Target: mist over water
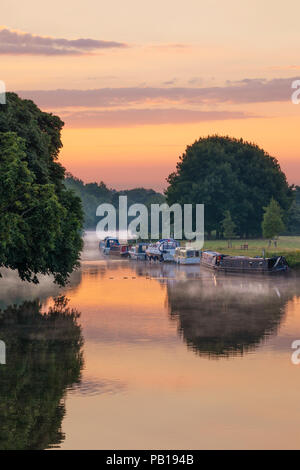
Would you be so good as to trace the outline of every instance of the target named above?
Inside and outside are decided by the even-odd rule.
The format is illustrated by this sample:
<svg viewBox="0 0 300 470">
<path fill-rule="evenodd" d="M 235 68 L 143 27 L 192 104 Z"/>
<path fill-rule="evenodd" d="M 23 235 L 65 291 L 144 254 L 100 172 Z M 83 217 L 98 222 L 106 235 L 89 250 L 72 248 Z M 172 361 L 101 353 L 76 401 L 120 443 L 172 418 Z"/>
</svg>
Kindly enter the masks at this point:
<svg viewBox="0 0 300 470">
<path fill-rule="evenodd" d="M 178 266 L 174 264 L 137 262 L 126 259 L 111 258 L 100 255 L 96 233 L 86 232 L 80 270 L 72 275 L 69 286 L 59 289 L 51 278 L 41 277 L 37 286 L 22 282 L 10 271 L 4 271 L 0 286 L 0 340 L 5 339 L 7 346 L 7 366 L 0 366 L 0 400 L 5 405 L 0 406 L 0 448 L 9 448 L 13 445 L 12 430 L 19 429 L 19 448 L 120 448 L 179 449 L 218 448 L 299 448 L 299 405 L 300 367 L 291 363 L 291 343 L 300 337 L 300 285 L 298 276 L 269 278 L 218 276 L 197 266 Z M 54 317 L 42 317 L 53 305 L 53 298 L 63 295 L 70 301 L 60 305 Z M 36 424 L 39 420 L 46 422 L 42 440 Z M 21 365 L 27 363 L 23 377 L 19 373 Z M 20 410 L 27 408 L 26 420 Z M 20 437 L 25 433 L 31 437 L 25 440 Z M 75 310 L 80 316 L 69 316 Z M 31 355 L 32 347 L 39 353 Z M 22 392 L 14 396 L 17 387 Z M 54 388 L 56 382 L 62 386 Z"/>
</svg>

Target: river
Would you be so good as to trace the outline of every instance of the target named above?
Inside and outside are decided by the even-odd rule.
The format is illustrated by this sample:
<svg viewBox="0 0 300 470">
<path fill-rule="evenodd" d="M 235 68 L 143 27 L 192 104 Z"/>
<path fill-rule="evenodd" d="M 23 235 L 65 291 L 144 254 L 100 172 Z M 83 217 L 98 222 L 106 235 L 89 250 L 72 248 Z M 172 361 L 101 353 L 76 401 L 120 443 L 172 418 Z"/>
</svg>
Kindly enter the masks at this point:
<svg viewBox="0 0 300 470">
<path fill-rule="evenodd" d="M 43 278 L 38 286 L 29 285 L 16 279 L 14 273 L 4 271 L 0 286 L 0 307 L 6 314 L 0 313 L 0 339 L 6 343 L 6 365 L 0 365 L 0 449 L 38 449 L 42 448 L 83 449 L 300 449 L 300 366 L 292 363 L 292 342 L 300 338 L 300 278 L 268 278 L 217 276 L 196 266 L 181 266 L 101 257 L 94 234 L 87 231 L 80 270 L 73 274 L 70 285 L 62 290 L 52 284 L 51 279 Z M 53 297 L 62 295 L 66 297 L 54 304 Z"/>
</svg>

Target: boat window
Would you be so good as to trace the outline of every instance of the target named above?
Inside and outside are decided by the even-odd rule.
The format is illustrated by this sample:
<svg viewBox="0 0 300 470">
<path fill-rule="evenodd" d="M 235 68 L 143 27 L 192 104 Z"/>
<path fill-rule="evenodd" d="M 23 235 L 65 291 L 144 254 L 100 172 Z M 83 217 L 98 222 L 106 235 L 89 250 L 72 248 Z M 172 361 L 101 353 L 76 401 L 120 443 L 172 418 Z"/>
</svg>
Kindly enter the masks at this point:
<svg viewBox="0 0 300 470">
<path fill-rule="evenodd" d="M 175 244 L 177 243 L 172 242 L 168 242 L 163 244 L 163 249 L 166 250 L 175 249 L 177 245 Z"/>
</svg>

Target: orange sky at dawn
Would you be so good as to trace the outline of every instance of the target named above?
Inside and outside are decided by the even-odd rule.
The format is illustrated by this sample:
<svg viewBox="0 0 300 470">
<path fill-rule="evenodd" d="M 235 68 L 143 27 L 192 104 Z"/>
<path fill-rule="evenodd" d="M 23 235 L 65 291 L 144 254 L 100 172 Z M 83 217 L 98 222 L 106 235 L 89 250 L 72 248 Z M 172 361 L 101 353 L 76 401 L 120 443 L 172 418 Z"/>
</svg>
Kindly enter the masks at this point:
<svg viewBox="0 0 300 470">
<path fill-rule="evenodd" d="M 242 3 L 236 0 L 203 2 L 198 0 L 190 0 L 184 4 L 178 0 L 154 1 L 147 5 L 135 0 L 124 2 L 117 0 L 111 4 L 90 0 L 83 2 L 67 0 L 46 4 L 33 0 L 21 3 L 16 0 L 4 0 L 1 9 L 0 50 L 2 64 L 0 80 L 4 81 L 8 90 L 17 92 L 23 97 L 33 99 L 42 109 L 58 114 L 65 122 L 61 161 L 68 171 L 85 181 L 103 181 L 110 187 L 119 189 L 141 186 L 162 190 L 166 187 L 166 177 L 174 170 L 179 156 L 188 144 L 203 136 L 214 133 L 224 134 L 254 142 L 278 159 L 290 182 L 300 184 L 299 143 L 300 105 L 294 105 L 291 100 L 293 80 L 300 79 L 300 62 L 298 52 L 300 44 L 298 19 L 300 11 L 299 1 L 290 0 L 280 5 L 270 1 L 246 0 Z"/>
</svg>

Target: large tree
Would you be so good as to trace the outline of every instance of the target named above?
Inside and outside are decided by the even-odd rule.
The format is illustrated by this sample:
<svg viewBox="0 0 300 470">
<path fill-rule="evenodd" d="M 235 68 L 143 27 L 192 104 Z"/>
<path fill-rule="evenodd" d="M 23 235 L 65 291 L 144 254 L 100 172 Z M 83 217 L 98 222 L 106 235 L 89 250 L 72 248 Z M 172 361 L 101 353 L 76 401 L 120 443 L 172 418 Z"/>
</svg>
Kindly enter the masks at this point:
<svg viewBox="0 0 300 470">
<path fill-rule="evenodd" d="M 37 282 L 37 274 L 53 274 L 56 282 L 62 285 L 67 281 L 69 275 L 78 264 L 82 246 L 81 233 L 83 216 L 80 199 L 73 192 L 66 189 L 63 183 L 65 170 L 57 160 L 61 143 L 60 134 L 63 124 L 58 117 L 42 112 L 33 102 L 21 99 L 15 94 L 7 93 L 7 105 L 0 106 L 0 266 L 17 270 L 23 280 Z"/>
<path fill-rule="evenodd" d="M 221 225 L 225 211 L 229 210 L 236 227 L 236 232 L 241 236 L 256 236 L 261 234 L 261 225 L 263 214 L 263 207 L 267 206 L 272 197 L 276 199 L 284 211 L 288 211 L 293 199 L 292 187 L 288 185 L 285 175 L 281 170 L 278 161 L 256 145 L 232 138 L 215 135 L 205 138 L 201 138 L 186 148 L 177 165 L 176 171 L 168 176 L 169 186 L 166 191 L 168 203 L 192 204 L 201 203 L 205 204 L 205 223 L 206 231 L 216 230 L 218 234 L 222 229 Z"/>
</svg>

